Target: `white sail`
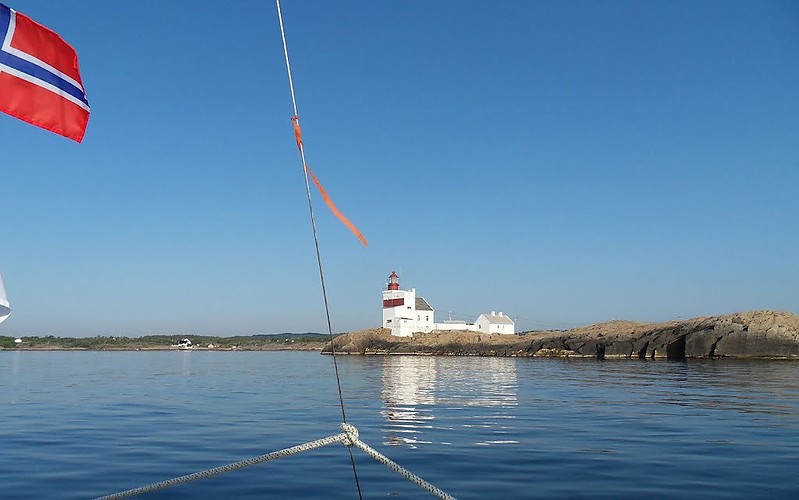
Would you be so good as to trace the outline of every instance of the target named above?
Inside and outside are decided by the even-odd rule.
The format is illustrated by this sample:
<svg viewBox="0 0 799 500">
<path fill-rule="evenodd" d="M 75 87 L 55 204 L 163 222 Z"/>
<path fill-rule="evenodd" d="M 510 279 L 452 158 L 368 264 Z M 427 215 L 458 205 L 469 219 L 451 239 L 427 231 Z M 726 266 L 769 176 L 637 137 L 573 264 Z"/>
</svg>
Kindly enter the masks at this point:
<svg viewBox="0 0 799 500">
<path fill-rule="evenodd" d="M 0 274 L 0 324 L 10 315 L 11 310 L 3 283 L 2 277 Z"/>
</svg>

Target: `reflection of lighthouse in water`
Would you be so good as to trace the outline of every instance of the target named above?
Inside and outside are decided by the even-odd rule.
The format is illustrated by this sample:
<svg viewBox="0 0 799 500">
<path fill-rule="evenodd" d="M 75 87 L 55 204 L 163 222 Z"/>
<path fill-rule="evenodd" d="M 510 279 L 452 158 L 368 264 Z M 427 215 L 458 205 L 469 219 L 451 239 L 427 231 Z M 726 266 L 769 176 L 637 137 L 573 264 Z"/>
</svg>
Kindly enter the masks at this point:
<svg viewBox="0 0 799 500">
<path fill-rule="evenodd" d="M 465 360 L 459 357 L 395 356 L 388 355 L 383 358 L 382 390 L 385 444 L 395 446 L 404 445 L 412 447 L 432 443 L 424 438 L 434 427 L 438 430 L 447 429 L 454 431 L 466 429 L 480 439 L 476 444 L 483 445 L 515 444 L 519 441 L 507 438 L 507 419 L 515 418 L 515 409 L 518 405 L 518 384 L 516 370 L 517 360 L 506 358 L 472 358 Z M 481 429 L 476 434 L 473 429 Z"/>
<path fill-rule="evenodd" d="M 386 356 L 383 361 L 382 388 L 383 409 L 381 413 L 386 419 L 386 444 L 394 446 L 404 444 L 412 446 L 421 443 L 418 439 L 424 428 L 430 428 L 433 419 L 432 406 L 436 403 L 434 394 L 436 377 L 435 359 L 428 357 L 404 356 Z"/>
</svg>

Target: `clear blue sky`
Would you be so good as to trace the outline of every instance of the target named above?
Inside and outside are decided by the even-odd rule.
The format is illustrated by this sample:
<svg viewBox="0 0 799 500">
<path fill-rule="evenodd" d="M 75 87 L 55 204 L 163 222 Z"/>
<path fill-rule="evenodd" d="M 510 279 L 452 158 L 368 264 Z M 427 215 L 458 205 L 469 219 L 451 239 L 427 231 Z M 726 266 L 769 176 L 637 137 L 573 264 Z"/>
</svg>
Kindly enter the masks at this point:
<svg viewBox="0 0 799 500">
<path fill-rule="evenodd" d="M 364 249 L 313 193 L 335 332 L 380 325 L 380 293 L 391 270 L 401 273 L 403 288 L 415 287 L 440 313 L 467 319 L 494 309 L 519 317 L 521 329 L 570 326 L 618 318 L 653 321 L 765 308 L 799 312 L 799 4 L 792 1 L 664 1 L 660 2 L 460 1 L 285 1 L 283 8 L 308 161 L 340 208 L 365 234 L 371 245 Z M 78 144 L 0 114 L 0 266 L 14 313 L 0 328 L 0 335 L 137 335 L 180 332 L 223 335 L 326 330 L 301 170 L 289 120 L 292 113 L 274 4 L 268 1 L 204 2 L 177 0 L 102 1 L 2 0 L 62 35 L 78 52 L 92 113 L 84 143 Z"/>
</svg>

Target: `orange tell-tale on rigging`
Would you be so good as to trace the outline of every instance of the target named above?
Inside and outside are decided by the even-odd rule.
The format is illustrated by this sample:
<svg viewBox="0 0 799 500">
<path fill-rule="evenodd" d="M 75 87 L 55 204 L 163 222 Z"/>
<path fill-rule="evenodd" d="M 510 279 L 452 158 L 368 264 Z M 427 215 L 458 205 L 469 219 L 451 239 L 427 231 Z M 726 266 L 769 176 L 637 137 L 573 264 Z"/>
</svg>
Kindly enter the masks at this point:
<svg viewBox="0 0 799 500">
<path fill-rule="evenodd" d="M 302 152 L 303 141 L 302 140 L 302 135 L 298 120 L 298 116 L 294 115 L 291 119 L 293 125 L 295 138 L 298 148 Z"/>
<path fill-rule="evenodd" d="M 323 199 L 333 214 L 355 235 L 364 246 L 368 246 L 367 241 L 363 235 L 352 222 L 347 219 L 337 208 L 318 179 L 304 162 L 303 157 L 303 167 L 319 191 Z M 296 144 L 301 153 L 303 153 L 303 144 L 302 135 L 298 120 L 298 116 L 294 115 L 291 119 L 293 126 Z"/>
</svg>

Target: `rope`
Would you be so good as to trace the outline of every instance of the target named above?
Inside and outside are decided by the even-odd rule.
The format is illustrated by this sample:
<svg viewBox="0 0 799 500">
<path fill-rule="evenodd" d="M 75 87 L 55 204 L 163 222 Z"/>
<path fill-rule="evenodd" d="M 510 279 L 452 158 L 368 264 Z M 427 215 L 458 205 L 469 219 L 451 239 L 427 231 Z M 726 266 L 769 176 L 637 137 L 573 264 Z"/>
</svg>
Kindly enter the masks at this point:
<svg viewBox="0 0 799 500">
<path fill-rule="evenodd" d="M 228 472 L 313 449 L 339 442 L 346 442 L 349 438 L 345 432 L 292 447 L 222 466 L 190 474 L 113 494 L 101 497 L 96 500 L 112 500 L 126 498 L 162 489 Z"/>
<path fill-rule="evenodd" d="M 100 497 L 95 500 L 114 500 L 126 498 L 167 488 L 239 469 L 336 443 L 341 443 L 351 450 L 354 445 L 376 460 L 407 479 L 442 499 L 451 500 L 455 498 L 386 457 L 359 439 L 359 431 L 353 426 L 343 422 L 340 427 L 344 432 L 274 452 L 218 467 L 182 476 L 113 494 Z"/>
<path fill-rule="evenodd" d="M 285 32 L 279 0 L 276 0 L 277 13 L 279 22 L 284 53 L 288 76 L 289 85 L 292 101 L 294 116 L 298 116 L 298 112 L 297 107 L 294 89 L 292 75 L 288 53 Z"/>
<path fill-rule="evenodd" d="M 342 417 L 342 421 L 346 423 L 346 414 L 337 361 L 328 300 L 315 219 L 311 195 L 308 172 L 303 143 L 298 140 L 298 146 L 300 152 L 310 218 L 322 292 L 329 337 L 331 345 L 331 351 L 336 379 Z M 280 0 L 276 0 L 276 5 L 286 66 L 295 122 L 296 126 L 299 127 L 299 118 L 287 45 L 284 26 L 280 4 Z M 358 493 L 358 497 L 362 500 L 362 494 L 354 457 L 351 447 L 347 447 L 349 454 Z"/>
<path fill-rule="evenodd" d="M 442 499 L 451 500 L 456 499 L 431 483 L 416 475 L 395 462 L 391 460 L 359 439 L 357 428 L 342 422 L 341 427 L 345 432 L 350 443 L 363 451 L 377 461 L 385 465 L 390 469 Z"/>
</svg>

